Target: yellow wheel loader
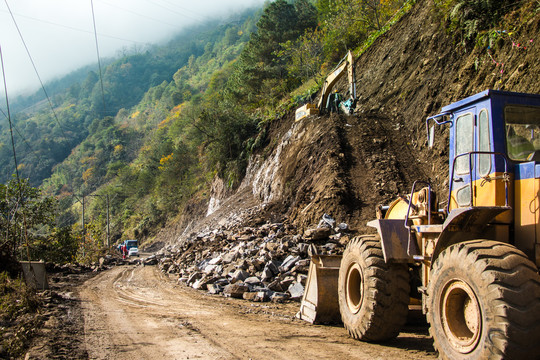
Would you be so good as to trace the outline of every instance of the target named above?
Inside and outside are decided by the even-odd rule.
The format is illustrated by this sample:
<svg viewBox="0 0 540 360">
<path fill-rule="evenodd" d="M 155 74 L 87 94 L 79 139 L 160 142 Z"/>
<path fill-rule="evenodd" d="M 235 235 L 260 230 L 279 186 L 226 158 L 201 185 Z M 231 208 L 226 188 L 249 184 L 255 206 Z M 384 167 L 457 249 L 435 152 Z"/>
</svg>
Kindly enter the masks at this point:
<svg viewBox="0 0 540 360">
<path fill-rule="evenodd" d="M 400 197 L 387 206 L 378 206 L 376 219 L 367 224 L 377 229 L 377 235 L 359 236 L 349 243 L 340 262 L 337 282 L 331 292 L 337 294 L 338 308 L 344 325 L 351 337 L 366 341 L 383 341 L 397 336 L 406 320 L 410 303 L 420 304 L 429 324 L 435 347 L 442 359 L 540 359 L 540 277 L 538 273 L 540 262 L 540 95 L 487 90 L 442 108 L 442 112 L 427 119 L 428 141 L 432 145 L 435 126 L 449 125 L 449 195 L 441 209 L 438 196 L 428 182 L 415 182 L 409 195 Z M 325 268 L 312 262 L 300 315 L 313 322 L 331 317 L 316 311 L 332 308 L 323 303 L 332 297 L 313 295 L 314 275 Z M 339 316 L 337 309 L 331 316 Z"/>
</svg>

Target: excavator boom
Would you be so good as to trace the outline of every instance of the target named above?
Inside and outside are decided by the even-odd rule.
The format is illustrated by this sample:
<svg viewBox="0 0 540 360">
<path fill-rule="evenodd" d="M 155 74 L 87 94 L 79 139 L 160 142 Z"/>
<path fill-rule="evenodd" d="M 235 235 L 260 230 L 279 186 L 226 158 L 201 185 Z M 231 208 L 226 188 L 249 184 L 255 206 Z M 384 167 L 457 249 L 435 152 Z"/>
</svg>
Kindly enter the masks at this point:
<svg viewBox="0 0 540 360">
<path fill-rule="evenodd" d="M 348 51 L 347 55 L 337 67 L 325 79 L 319 100 L 316 106 L 309 103 L 304 105 L 296 110 L 295 120 L 298 121 L 312 114 L 324 113 L 329 106 L 328 102 L 333 88 L 339 79 L 344 75 L 347 69 L 349 85 L 349 99 L 340 103 L 340 107 L 348 114 L 352 114 L 356 101 L 356 83 L 354 65 L 354 58 L 352 52 Z"/>
</svg>

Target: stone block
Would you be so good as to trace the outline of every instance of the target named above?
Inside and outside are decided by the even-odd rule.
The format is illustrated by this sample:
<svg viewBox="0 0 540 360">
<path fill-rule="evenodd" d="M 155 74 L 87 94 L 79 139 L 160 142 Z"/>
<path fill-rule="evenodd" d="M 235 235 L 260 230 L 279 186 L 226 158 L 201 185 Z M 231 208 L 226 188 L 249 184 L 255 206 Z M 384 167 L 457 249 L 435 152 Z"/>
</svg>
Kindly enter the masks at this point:
<svg viewBox="0 0 540 360">
<path fill-rule="evenodd" d="M 235 298 L 243 298 L 243 294 L 249 291 L 249 289 L 247 285 L 241 284 L 229 284 L 223 289 L 223 293 L 225 296 L 229 296 Z"/>
<path fill-rule="evenodd" d="M 271 301 L 275 303 L 282 303 L 286 300 L 290 298 L 290 297 L 287 293 L 281 292 L 274 292 L 271 296 Z"/>
<path fill-rule="evenodd" d="M 289 293 L 292 300 L 296 300 L 300 301 L 303 296 L 304 291 L 304 287 L 301 283 L 297 282 L 293 282 L 289 287 L 287 291 Z"/>
<path fill-rule="evenodd" d="M 207 289 L 210 294 L 218 294 L 222 292 L 223 291 L 223 287 L 219 285 L 214 283 L 215 284 L 207 284 Z"/>
<path fill-rule="evenodd" d="M 238 269 L 240 270 L 235 271 L 232 277 L 232 282 L 243 281 L 247 278 L 249 277 L 249 273 L 244 270 Z"/>
</svg>

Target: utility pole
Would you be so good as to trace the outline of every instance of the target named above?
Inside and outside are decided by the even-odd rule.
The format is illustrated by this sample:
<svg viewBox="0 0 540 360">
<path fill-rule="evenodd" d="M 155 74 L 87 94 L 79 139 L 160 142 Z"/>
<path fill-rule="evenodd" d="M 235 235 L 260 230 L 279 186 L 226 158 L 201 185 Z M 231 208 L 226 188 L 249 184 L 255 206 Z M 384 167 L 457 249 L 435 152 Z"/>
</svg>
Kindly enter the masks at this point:
<svg viewBox="0 0 540 360">
<path fill-rule="evenodd" d="M 82 246 L 83 258 L 85 255 L 85 239 L 86 235 L 85 228 L 85 196 L 83 192 L 82 197 L 82 236 L 83 248 Z"/>
<path fill-rule="evenodd" d="M 83 193 L 82 198 L 82 232 L 84 238 L 85 232 L 85 196 Z"/>
<path fill-rule="evenodd" d="M 111 245 L 110 242 L 110 228 L 109 211 L 109 194 L 106 194 L 107 212 L 107 245 L 109 249 Z"/>
</svg>

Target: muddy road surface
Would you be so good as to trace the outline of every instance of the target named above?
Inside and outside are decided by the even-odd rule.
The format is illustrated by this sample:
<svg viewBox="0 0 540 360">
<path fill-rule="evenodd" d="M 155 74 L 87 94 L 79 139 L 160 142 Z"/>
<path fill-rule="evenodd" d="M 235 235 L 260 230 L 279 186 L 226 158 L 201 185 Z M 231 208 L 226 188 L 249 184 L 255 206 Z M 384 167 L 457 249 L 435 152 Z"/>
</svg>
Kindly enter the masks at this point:
<svg viewBox="0 0 540 360">
<path fill-rule="evenodd" d="M 384 345 L 362 343 L 349 338 L 342 327 L 310 325 L 293 317 L 299 307 L 298 303 L 279 304 L 257 303 L 211 295 L 180 285 L 160 272 L 156 267 L 123 266 L 114 268 L 86 281 L 78 290 L 84 321 L 84 341 L 89 359 L 371 359 L 436 359 L 425 326 L 408 326 L 396 340 Z"/>
</svg>

